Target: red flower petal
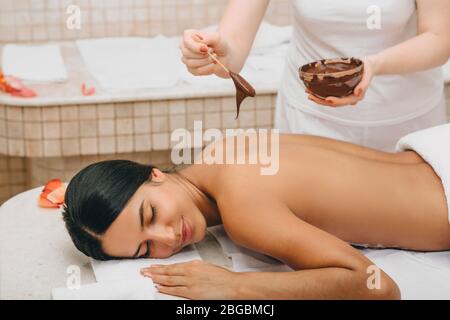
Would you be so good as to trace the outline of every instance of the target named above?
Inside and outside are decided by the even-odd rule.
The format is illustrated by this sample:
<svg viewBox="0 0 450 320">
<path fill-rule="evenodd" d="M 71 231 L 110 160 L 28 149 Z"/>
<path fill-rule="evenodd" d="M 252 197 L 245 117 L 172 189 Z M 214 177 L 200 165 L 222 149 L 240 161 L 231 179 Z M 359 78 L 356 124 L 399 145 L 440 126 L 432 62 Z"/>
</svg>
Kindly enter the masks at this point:
<svg viewBox="0 0 450 320">
<path fill-rule="evenodd" d="M 46 197 L 41 196 L 39 198 L 39 206 L 45 208 L 59 208 L 59 205 L 57 204 L 55 204 L 45 198 Z"/>
<path fill-rule="evenodd" d="M 54 190 L 47 195 L 46 198 L 50 201 L 55 204 L 63 204 L 64 202 L 64 198 L 66 189 L 65 185 L 62 185 L 62 186 Z"/>
<path fill-rule="evenodd" d="M 81 91 L 84 96 L 89 96 L 95 94 L 96 90 L 94 87 L 88 88 L 84 82 L 81 87 Z"/>
<path fill-rule="evenodd" d="M 50 192 L 55 190 L 60 187 L 61 187 L 62 183 L 62 181 L 60 179 L 56 178 L 47 182 L 44 187 L 43 192 L 50 191 Z M 48 192 L 47 193 L 48 195 Z"/>
</svg>

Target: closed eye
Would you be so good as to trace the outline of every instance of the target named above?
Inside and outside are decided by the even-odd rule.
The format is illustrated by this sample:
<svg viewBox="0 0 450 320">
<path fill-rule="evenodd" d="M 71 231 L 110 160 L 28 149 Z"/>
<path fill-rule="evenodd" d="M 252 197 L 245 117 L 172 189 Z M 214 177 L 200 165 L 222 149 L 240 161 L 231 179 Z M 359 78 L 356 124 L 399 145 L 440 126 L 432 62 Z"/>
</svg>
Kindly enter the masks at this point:
<svg viewBox="0 0 450 320">
<path fill-rule="evenodd" d="M 150 220 L 149 218 L 150 224 L 154 224 L 156 220 L 157 211 L 155 207 L 150 205 L 152 214 Z M 141 257 L 145 258 L 149 258 L 151 254 L 150 249 L 151 241 L 149 240 L 147 241 L 146 242 L 147 250 L 145 254 Z"/>
</svg>

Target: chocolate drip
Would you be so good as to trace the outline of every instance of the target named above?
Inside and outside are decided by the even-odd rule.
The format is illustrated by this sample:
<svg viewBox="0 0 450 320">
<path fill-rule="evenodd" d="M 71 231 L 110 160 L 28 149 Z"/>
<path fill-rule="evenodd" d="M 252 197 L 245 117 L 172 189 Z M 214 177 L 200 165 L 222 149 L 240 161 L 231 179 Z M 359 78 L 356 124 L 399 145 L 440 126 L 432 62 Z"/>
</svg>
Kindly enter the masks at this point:
<svg viewBox="0 0 450 320">
<path fill-rule="evenodd" d="M 237 119 L 239 115 L 240 107 L 241 104 L 244 99 L 249 96 L 254 98 L 255 94 L 255 89 L 241 76 L 240 75 L 230 71 L 229 74 L 233 81 L 235 85 L 236 89 L 236 94 L 237 114 L 235 119 Z"/>
</svg>

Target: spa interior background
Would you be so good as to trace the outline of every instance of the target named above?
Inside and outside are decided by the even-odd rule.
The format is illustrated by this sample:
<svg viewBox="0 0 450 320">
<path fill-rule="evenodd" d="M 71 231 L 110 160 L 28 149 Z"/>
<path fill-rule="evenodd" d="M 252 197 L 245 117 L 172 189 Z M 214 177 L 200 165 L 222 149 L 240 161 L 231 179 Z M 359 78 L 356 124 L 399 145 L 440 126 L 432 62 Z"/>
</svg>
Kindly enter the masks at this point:
<svg viewBox="0 0 450 320">
<path fill-rule="evenodd" d="M 76 40 L 110 37 L 154 37 L 160 35 L 167 37 L 181 36 L 183 30 L 190 28 L 202 28 L 218 23 L 226 4 L 226 0 L 0 0 L 0 52 L 6 44 L 16 43 L 25 44 L 56 44 L 60 47 L 68 78 L 61 82 L 43 83 L 33 86 L 39 95 L 32 99 L 14 98 L 0 92 L 0 204 L 20 192 L 43 184 L 53 177 L 67 181 L 86 164 L 105 159 L 126 158 L 157 165 L 163 168 L 170 166 L 170 133 L 177 128 L 192 130 L 193 120 L 202 120 L 205 128 L 268 128 L 273 126 L 277 84 L 277 76 L 255 77 L 253 84 L 257 90 L 257 98 L 244 101 L 238 121 L 234 121 L 235 113 L 234 87 L 227 82 L 222 81 L 206 86 L 185 81 L 163 87 L 120 91 L 104 90 L 89 71 L 76 46 Z M 272 25 L 283 26 L 290 25 L 290 0 L 272 0 L 264 21 Z M 68 15 L 67 9 L 70 4 L 80 5 L 81 9 L 81 29 L 70 29 L 66 27 Z M 92 97 L 81 94 L 80 86 L 83 82 L 97 89 Z M 449 118 L 450 114 L 450 82 L 445 87 Z M 169 61 L 161 61 L 162 65 L 172 66 Z M 171 55 L 167 52 L 162 58 L 170 59 Z M 280 57 L 274 57 L 278 62 Z"/>
</svg>

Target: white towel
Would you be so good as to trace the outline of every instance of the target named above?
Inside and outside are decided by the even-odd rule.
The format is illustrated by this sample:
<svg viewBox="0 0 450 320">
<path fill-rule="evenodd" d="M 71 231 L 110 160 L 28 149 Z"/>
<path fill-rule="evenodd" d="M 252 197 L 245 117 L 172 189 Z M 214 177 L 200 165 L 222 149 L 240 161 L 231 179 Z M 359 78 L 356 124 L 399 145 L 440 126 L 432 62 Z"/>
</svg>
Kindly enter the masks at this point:
<svg viewBox="0 0 450 320">
<path fill-rule="evenodd" d="M 169 87 L 176 85 L 179 80 L 179 71 L 177 57 L 178 48 L 173 39 L 160 36 L 152 38 L 141 38 L 137 37 L 127 38 L 109 38 L 80 40 L 76 41 L 77 46 L 86 65 L 88 70 L 96 79 L 105 90 L 122 91 L 130 90 Z"/>
<path fill-rule="evenodd" d="M 50 45 L 21 45 L 9 44 L 4 46 L 2 57 L 2 66 L 4 74 L 11 75 L 23 80 L 25 82 L 61 82 L 67 80 L 67 73 L 60 49 L 58 45 L 48 44 Z"/>
<path fill-rule="evenodd" d="M 367 257 L 376 265 L 384 271 L 396 282 L 400 289 L 402 295 L 402 299 L 450 299 L 450 251 L 425 253 L 405 251 L 392 249 L 364 249 L 360 252 Z M 234 244 L 227 235 L 222 225 L 207 228 L 217 240 L 221 246 L 225 254 L 232 258 L 234 271 L 241 272 L 280 272 L 293 271 L 288 266 L 281 263 L 268 257 L 241 247 Z"/>
<path fill-rule="evenodd" d="M 274 272 L 293 271 L 290 267 L 270 257 L 237 245 L 233 243 L 226 233 L 222 225 L 211 227 L 207 230 L 214 236 L 221 246 L 225 254 L 232 260 L 233 270 L 237 272 L 262 271 L 270 271 Z"/>
<path fill-rule="evenodd" d="M 418 131 L 407 135 L 401 138 L 398 142 L 396 147 L 396 151 L 413 150 L 417 153 L 433 168 L 435 172 L 440 178 L 442 182 L 447 201 L 448 213 L 448 218 L 450 223 L 450 123 Z"/>
<path fill-rule="evenodd" d="M 84 285 L 79 288 L 67 289 L 69 288 L 56 288 L 52 290 L 52 299 L 57 300 L 156 300 L 156 290 L 153 283 L 148 277 L 144 279 L 124 280 L 119 280 L 111 282 L 101 283 L 96 283 Z"/>
<path fill-rule="evenodd" d="M 128 259 L 118 260 L 100 261 L 91 259 L 91 263 L 97 282 L 108 282 L 127 279 L 137 279 L 141 278 L 140 269 L 144 267 L 148 267 L 154 264 L 165 264 L 163 265 L 192 261 L 192 260 L 201 259 L 200 255 L 195 247 L 191 245 L 185 248 L 180 252 L 166 259 Z"/>
</svg>

